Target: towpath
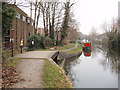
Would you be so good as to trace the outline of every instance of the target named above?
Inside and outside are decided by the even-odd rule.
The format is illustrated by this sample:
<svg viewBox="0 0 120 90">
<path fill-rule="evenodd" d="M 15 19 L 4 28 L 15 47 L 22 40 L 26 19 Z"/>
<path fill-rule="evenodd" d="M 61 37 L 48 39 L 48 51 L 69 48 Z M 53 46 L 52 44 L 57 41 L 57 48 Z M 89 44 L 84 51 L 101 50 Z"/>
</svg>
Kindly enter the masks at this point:
<svg viewBox="0 0 120 90">
<path fill-rule="evenodd" d="M 43 72 L 44 62 L 45 62 L 44 58 L 46 58 L 50 60 L 52 55 L 57 51 L 30 51 L 32 52 L 27 52 L 19 55 L 15 57 L 19 57 L 24 59 L 20 59 L 18 62 L 17 70 L 19 73 L 20 78 L 23 79 L 23 80 L 13 85 L 12 88 L 43 88 Z"/>
<path fill-rule="evenodd" d="M 30 51 L 32 52 L 28 52 L 15 56 L 21 58 L 18 62 L 17 68 L 16 68 L 19 73 L 20 71 L 19 75 L 21 79 L 22 79 L 24 80 L 20 81 L 12 86 L 12 88 L 44 88 L 43 85 L 44 84 L 43 79 L 43 72 L 44 64 L 45 60 L 44 59 L 52 60 L 51 57 L 58 51 Z M 71 50 L 77 48 L 77 43 L 76 46 L 70 49 L 66 49 L 68 50 Z M 61 51 L 66 51 L 64 50 L 58 50 Z"/>
</svg>

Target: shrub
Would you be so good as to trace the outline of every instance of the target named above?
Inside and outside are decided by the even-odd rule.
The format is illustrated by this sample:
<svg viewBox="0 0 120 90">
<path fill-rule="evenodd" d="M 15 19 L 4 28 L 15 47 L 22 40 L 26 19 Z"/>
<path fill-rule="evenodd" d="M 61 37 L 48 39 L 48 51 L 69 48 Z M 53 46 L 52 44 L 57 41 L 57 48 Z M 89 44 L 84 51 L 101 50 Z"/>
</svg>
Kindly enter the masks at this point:
<svg viewBox="0 0 120 90">
<path fill-rule="evenodd" d="M 57 46 L 63 46 L 63 45 L 59 39 L 57 42 L 56 40 Z"/>
<path fill-rule="evenodd" d="M 32 51 L 31 50 L 43 49 L 44 47 L 44 37 L 41 36 L 37 34 L 34 35 L 28 38 L 28 50 Z M 34 41 L 34 44 L 32 44 L 32 41 Z"/>
<path fill-rule="evenodd" d="M 49 37 L 45 37 L 44 43 L 45 47 L 49 47 L 53 46 L 53 40 Z"/>
</svg>

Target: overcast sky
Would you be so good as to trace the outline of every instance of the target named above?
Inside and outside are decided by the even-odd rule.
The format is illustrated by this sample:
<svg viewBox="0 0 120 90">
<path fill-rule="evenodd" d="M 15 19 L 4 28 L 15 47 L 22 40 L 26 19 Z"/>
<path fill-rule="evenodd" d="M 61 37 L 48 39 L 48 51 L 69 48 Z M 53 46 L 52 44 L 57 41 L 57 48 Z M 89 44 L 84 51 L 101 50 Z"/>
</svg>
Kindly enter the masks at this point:
<svg viewBox="0 0 120 90">
<path fill-rule="evenodd" d="M 74 16 L 76 19 L 78 23 L 79 21 L 79 26 L 80 32 L 84 33 L 85 34 L 89 34 L 91 30 L 92 27 L 95 27 L 96 28 L 98 33 L 103 33 L 103 29 L 102 31 L 101 26 L 104 22 L 109 22 L 113 19 L 111 18 L 117 18 L 118 16 L 118 3 L 120 0 L 73 0 L 76 2 L 73 7 L 74 8 L 72 8 L 74 12 Z M 29 9 L 24 8 L 24 10 L 27 14 L 31 14 L 30 13 Z"/>
<path fill-rule="evenodd" d="M 103 29 L 102 31 L 101 26 L 106 20 L 107 22 L 112 20 L 112 18 L 117 18 L 118 16 L 118 3 L 120 0 L 76 0 L 76 3 L 73 8 L 74 9 L 75 17 L 77 20 L 78 21 L 80 22 L 80 26 L 79 27 L 81 32 L 85 34 L 89 34 L 90 31 L 92 27 L 93 27 L 97 28 L 97 32 L 99 33 L 103 33 Z"/>
</svg>

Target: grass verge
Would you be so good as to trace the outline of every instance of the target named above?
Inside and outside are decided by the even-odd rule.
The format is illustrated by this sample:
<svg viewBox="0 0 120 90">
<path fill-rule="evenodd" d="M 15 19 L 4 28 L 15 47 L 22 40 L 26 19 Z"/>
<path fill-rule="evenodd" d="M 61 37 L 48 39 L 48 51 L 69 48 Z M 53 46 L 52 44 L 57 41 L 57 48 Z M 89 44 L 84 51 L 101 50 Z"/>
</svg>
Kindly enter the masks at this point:
<svg viewBox="0 0 120 90">
<path fill-rule="evenodd" d="M 74 44 L 70 44 L 58 47 L 55 49 L 60 50 L 70 49 L 76 46 L 74 45 L 77 43 L 72 43 Z"/>
<path fill-rule="evenodd" d="M 52 48 L 57 48 L 55 49 L 39 49 L 39 51 L 49 51 L 62 50 L 69 49 L 75 47 L 75 43 L 66 45 L 62 46 L 57 46 Z"/>
<path fill-rule="evenodd" d="M 15 67 L 17 63 L 17 59 L 18 60 L 21 58 L 11 57 L 11 51 L 9 50 L 7 51 L 3 51 L 2 56 L 2 62 L 3 66 L 10 66 Z"/>
<path fill-rule="evenodd" d="M 17 62 L 20 58 L 13 57 L 9 57 L 8 60 L 7 59 L 4 63 L 4 66 L 7 66 L 16 67 L 17 63 Z"/>
<path fill-rule="evenodd" d="M 82 51 L 82 47 L 81 44 L 78 43 L 78 47 L 72 50 L 63 51 L 65 52 L 72 53 L 81 52 Z"/>
<path fill-rule="evenodd" d="M 66 76 L 60 67 L 59 67 L 48 60 L 45 61 L 44 70 L 44 88 L 72 88 L 72 84 L 70 82 L 67 78 Z"/>
</svg>

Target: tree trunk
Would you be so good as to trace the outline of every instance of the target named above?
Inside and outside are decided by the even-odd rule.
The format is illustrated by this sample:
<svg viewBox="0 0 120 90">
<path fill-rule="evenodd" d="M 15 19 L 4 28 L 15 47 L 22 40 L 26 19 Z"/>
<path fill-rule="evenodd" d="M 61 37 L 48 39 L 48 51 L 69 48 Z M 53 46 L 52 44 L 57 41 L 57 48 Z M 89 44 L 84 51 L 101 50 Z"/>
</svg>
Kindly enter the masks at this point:
<svg viewBox="0 0 120 90">
<path fill-rule="evenodd" d="M 37 14 L 36 16 L 37 12 L 37 0 L 36 0 L 35 5 L 35 9 L 34 20 L 34 24 L 33 22 L 34 31 L 36 29 L 35 24 L 36 26 L 36 18 Z"/>
<path fill-rule="evenodd" d="M 40 14 L 40 8 L 39 6 L 38 12 L 36 24 L 36 29 L 38 29 L 38 25 Z"/>
</svg>

